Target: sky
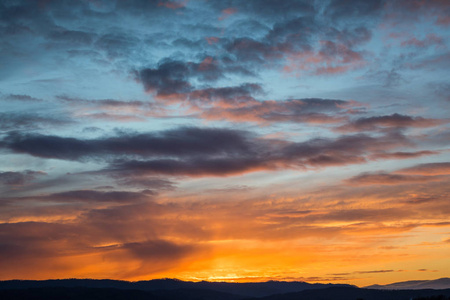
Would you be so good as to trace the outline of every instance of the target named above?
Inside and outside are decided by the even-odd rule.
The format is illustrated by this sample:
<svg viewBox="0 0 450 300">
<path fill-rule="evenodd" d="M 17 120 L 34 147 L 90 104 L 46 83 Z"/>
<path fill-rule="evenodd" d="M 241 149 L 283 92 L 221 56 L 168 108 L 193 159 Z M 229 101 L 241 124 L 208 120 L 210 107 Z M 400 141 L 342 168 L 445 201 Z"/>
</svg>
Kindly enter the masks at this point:
<svg viewBox="0 0 450 300">
<path fill-rule="evenodd" d="M 242 282 L 275 280 L 354 284 L 360 286 L 407 280 L 450 277 L 450 2 L 446 0 L 343 1 L 201 0 L 180 1 L 126 0 L 33 1 L 5 0 L 0 2 L 0 269 L 0 279 L 99 278 L 142 280 L 158 278 Z"/>
</svg>

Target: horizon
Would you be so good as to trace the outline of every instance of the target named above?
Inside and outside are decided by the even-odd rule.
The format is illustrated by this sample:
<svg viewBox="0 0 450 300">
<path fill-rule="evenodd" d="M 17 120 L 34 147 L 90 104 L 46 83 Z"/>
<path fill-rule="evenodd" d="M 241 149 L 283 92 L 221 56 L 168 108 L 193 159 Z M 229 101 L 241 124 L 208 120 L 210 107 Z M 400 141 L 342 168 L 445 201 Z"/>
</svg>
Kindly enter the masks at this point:
<svg viewBox="0 0 450 300">
<path fill-rule="evenodd" d="M 80 281 L 88 280 L 97 281 L 113 281 L 133 283 L 143 282 L 158 281 L 173 281 L 189 283 L 230 283 L 234 284 L 257 283 L 268 283 L 272 282 L 279 283 L 304 283 L 314 285 L 314 284 L 331 285 L 343 285 L 354 286 L 360 288 L 364 288 L 372 286 L 376 286 L 379 284 L 374 284 L 370 285 L 360 286 L 343 282 L 336 282 L 332 283 L 328 282 L 317 282 L 295 281 L 282 281 L 278 280 L 256 281 L 219 281 L 197 280 L 183 280 L 175 278 L 156 278 L 144 280 L 140 280 L 134 281 L 117 279 L 99 278 L 50 278 L 46 279 L 37 280 L 29 279 L 16 279 L 0 280 L 0 282 L 11 281 L 34 281 L 38 282 L 47 281 L 67 281 L 71 280 Z M 423 282 L 437 281 L 444 279 L 450 279 L 450 277 L 443 277 L 427 280 L 412 280 L 395 282 L 391 282 L 380 286 L 402 283 Z"/>
<path fill-rule="evenodd" d="M 229 282 L 296 281 L 315 283 L 339 283 L 359 286 L 450 277 L 450 1 L 373 0 L 369 1 L 309 0 L 79 0 L 8 0 L 0 2 L 0 245 L 0 280 L 18 279 L 39 280 L 47 278 L 106 278 L 131 281 L 172 278 L 188 281 L 225 281 Z"/>
</svg>

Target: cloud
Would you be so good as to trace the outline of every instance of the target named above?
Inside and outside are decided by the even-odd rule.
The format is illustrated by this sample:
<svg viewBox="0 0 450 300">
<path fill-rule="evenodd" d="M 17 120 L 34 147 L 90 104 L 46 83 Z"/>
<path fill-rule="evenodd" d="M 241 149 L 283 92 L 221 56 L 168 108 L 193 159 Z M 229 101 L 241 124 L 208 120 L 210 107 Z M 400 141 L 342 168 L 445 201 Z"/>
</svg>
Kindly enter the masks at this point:
<svg viewBox="0 0 450 300">
<path fill-rule="evenodd" d="M 401 46 L 412 46 L 421 48 L 425 48 L 434 45 L 436 45 L 436 47 L 446 47 L 442 38 L 437 36 L 434 34 L 429 34 L 422 40 L 420 40 L 415 37 L 412 37 L 406 40 L 401 42 Z"/>
<path fill-rule="evenodd" d="M 351 108 L 359 109 L 359 104 L 340 100 L 310 98 L 312 99 L 298 99 L 274 101 L 267 100 L 265 101 L 247 101 L 239 105 L 232 106 L 224 105 L 205 110 L 201 115 L 203 118 L 213 120 L 229 120 L 237 122 L 256 122 L 264 125 L 272 123 L 284 122 L 324 124 L 331 123 L 339 123 L 346 120 L 346 114 L 350 112 Z"/>
<path fill-rule="evenodd" d="M 25 113 L 20 113 L 11 112 L 7 113 L 0 113 L 0 131 L 32 130 L 40 129 L 45 128 L 52 128 L 61 126 L 65 126 L 75 123 L 68 117 L 62 118 L 48 115 L 44 115 Z"/>
<path fill-rule="evenodd" d="M 0 172 L 0 184 L 10 186 L 21 186 L 26 184 L 32 181 L 36 178 L 36 176 L 42 175 L 46 175 L 46 173 L 41 171 L 37 171 L 25 170 L 27 171 L 20 172 L 10 171 L 4 172 Z"/>
<path fill-rule="evenodd" d="M 231 7 L 225 9 L 224 10 L 223 8 L 221 16 L 218 18 L 220 21 L 224 20 L 232 15 L 236 14 L 239 11 L 235 8 Z"/>
<path fill-rule="evenodd" d="M 420 16 L 425 17 L 436 25 L 445 27 L 449 25 L 448 17 L 450 10 L 450 5 L 446 1 L 436 0 L 432 0 L 425 2 L 415 1 L 399 0 L 401 1 L 387 2 L 385 8 L 387 12 L 385 17 L 386 21 L 394 22 L 394 24 L 410 22 L 417 22 Z"/>
<path fill-rule="evenodd" d="M 432 182 L 434 181 L 443 182 L 448 179 L 448 175 L 450 175 L 450 163 L 443 162 L 441 163 L 434 163 L 422 164 L 407 168 L 397 170 L 389 173 L 385 172 L 369 172 L 363 173 L 346 180 L 346 183 L 360 185 L 370 185 L 374 184 L 389 185 L 408 184 Z"/>
<path fill-rule="evenodd" d="M 223 62 L 219 61 L 213 57 L 207 56 L 200 63 L 178 61 L 168 59 L 160 61 L 156 68 L 145 68 L 136 72 L 137 79 L 143 84 L 144 88 L 147 92 L 155 92 L 158 97 L 164 97 L 181 94 L 181 96 L 195 90 L 190 81 L 196 79 L 206 82 L 213 82 L 223 78 L 228 72 L 239 73 L 246 73 L 246 71 L 239 67 L 229 67 L 223 66 Z"/>
<path fill-rule="evenodd" d="M 246 83 L 239 86 L 224 87 L 218 88 L 210 88 L 200 89 L 193 91 L 187 95 L 190 101 L 196 104 L 199 102 L 198 104 L 206 106 L 206 107 L 211 106 L 227 107 L 246 106 L 257 103 L 257 101 L 253 97 L 253 95 L 264 93 L 261 86 L 257 84 Z"/>
<path fill-rule="evenodd" d="M 113 99 L 96 99 L 94 100 L 77 98 L 65 96 L 57 96 L 56 98 L 63 103 L 71 106 L 73 117 L 80 118 L 84 118 L 99 119 L 115 121 L 139 121 L 141 122 L 146 120 L 146 117 L 160 117 L 167 116 L 167 111 L 159 103 L 147 102 L 135 100 L 129 101 L 125 101 Z"/>
<path fill-rule="evenodd" d="M 340 136 L 334 139 L 317 138 L 301 142 L 294 142 L 272 139 L 263 139 L 249 132 L 229 129 L 207 129 L 188 127 L 153 133 L 120 133 L 116 136 L 85 140 L 74 138 L 33 134 L 10 133 L 0 144 L 4 148 L 17 153 L 26 153 L 36 157 L 83 161 L 101 158 L 111 165 L 103 171 L 143 174 L 153 174 L 200 176 L 209 175 L 220 176 L 265 170 L 294 169 L 313 167 L 322 167 L 360 163 L 365 162 L 371 155 L 412 144 L 406 137 L 398 133 L 392 133 L 378 137 L 360 134 Z M 333 107 L 335 102 L 325 104 Z"/>
<path fill-rule="evenodd" d="M 186 6 L 187 1 L 159 1 L 158 4 L 158 6 L 163 6 L 170 9 L 178 9 L 182 8 Z"/>
<path fill-rule="evenodd" d="M 63 28 L 57 28 L 48 34 L 48 38 L 56 42 L 65 44 L 65 46 L 69 45 L 76 46 L 87 46 L 91 45 L 96 38 L 97 38 L 95 34 L 89 33 L 83 31 L 71 30 L 67 30 Z"/>
<path fill-rule="evenodd" d="M 124 191 L 116 190 L 110 191 L 88 190 L 72 190 L 61 192 L 27 196 L 15 197 L 8 197 L 6 196 L 2 198 L 6 206 L 16 204 L 21 202 L 26 203 L 32 207 L 35 205 L 41 205 L 48 208 L 64 204 L 70 206 L 73 214 L 77 215 L 79 210 L 90 208 L 92 209 L 107 206 L 126 205 L 138 203 L 143 203 L 151 200 L 158 194 L 155 187 L 155 190 L 142 190 L 138 192 L 134 191 Z M 56 213 L 60 213 L 62 212 L 56 209 Z M 36 210 L 35 215 L 39 214 Z"/>
<path fill-rule="evenodd" d="M 349 132 L 371 131 L 378 130 L 386 128 L 409 128 L 407 127 L 423 128 L 434 127 L 449 122 L 446 120 L 428 119 L 420 117 L 414 117 L 395 113 L 391 115 L 377 116 L 372 117 L 360 118 L 356 120 L 344 125 L 337 128 L 338 131 Z"/>
<path fill-rule="evenodd" d="M 438 151 L 435 151 L 423 150 L 424 151 L 408 152 L 392 152 L 376 153 L 371 156 L 371 159 L 377 160 L 378 159 L 408 159 L 413 158 L 430 155 L 436 155 L 442 152 Z"/>
<path fill-rule="evenodd" d="M 438 175 L 450 175 L 450 162 L 439 162 L 435 163 L 430 163 L 422 164 L 407 168 L 402 169 L 397 171 L 397 173 L 415 175 L 431 176 Z"/>
<path fill-rule="evenodd" d="M 403 270 L 395 270 L 389 269 L 386 269 L 382 270 L 378 270 L 360 271 L 356 271 L 349 273 L 338 273 L 328 274 L 330 275 L 341 276 L 345 275 L 358 274 L 369 274 L 384 273 L 399 272 L 403 272 Z"/>
<path fill-rule="evenodd" d="M 10 133 L 0 145 L 19 153 L 27 153 L 37 157 L 76 160 L 92 157 L 106 157 L 112 155 L 120 156 L 124 155 L 135 156 L 176 156 L 180 157 L 187 156 L 204 155 L 237 154 L 250 151 L 249 134 L 243 131 L 223 129 L 206 129 L 185 127 L 177 129 L 154 133 L 126 134 L 99 139 L 85 140 L 74 138 L 34 134 Z"/>
<path fill-rule="evenodd" d="M 338 21 L 343 20 L 350 18 L 354 19 L 371 17 L 380 15 L 382 12 L 384 1 L 382 0 L 365 1 L 363 2 L 355 0 L 348 1 L 344 2 L 336 0 L 332 0 L 326 8 L 325 13 L 333 19 Z"/>
<path fill-rule="evenodd" d="M 84 106 L 91 105 L 100 107 L 102 109 L 108 109 L 117 108 L 121 109 L 132 108 L 138 108 L 147 106 L 149 107 L 153 106 L 153 103 L 146 102 L 140 101 L 124 101 L 112 99 L 104 99 L 90 100 L 86 99 L 76 98 L 65 96 L 57 96 L 56 98 L 61 101 L 73 105 L 77 105 Z"/>
<path fill-rule="evenodd" d="M 156 68 L 152 69 L 149 68 L 140 70 L 138 74 L 138 78 L 143 84 L 146 91 L 151 92 L 155 91 L 159 95 L 167 95 L 179 93 L 185 93 L 191 90 L 191 86 L 188 80 L 190 76 L 190 72 L 189 68 L 185 63 L 178 61 L 169 61 L 163 62 Z"/>
<path fill-rule="evenodd" d="M 53 276 L 64 277 L 64 273 L 68 271 L 77 273 L 79 277 L 94 276 L 102 276 L 105 271 L 102 261 L 95 261 L 95 256 L 100 255 L 113 268 L 119 267 L 120 271 L 111 272 L 116 276 L 135 276 L 142 273 L 151 274 L 179 266 L 183 259 L 193 258 L 200 253 L 204 253 L 204 248 L 192 243 L 179 244 L 163 238 L 151 237 L 148 233 L 146 239 L 140 238 L 138 234 L 128 233 L 120 239 L 115 228 L 120 232 L 117 220 L 113 222 L 107 222 L 107 227 L 102 227 L 101 220 L 94 222 L 85 219 L 73 222 L 69 224 L 42 222 L 24 222 L 8 224 L 0 223 L 0 236 L 2 240 L 0 247 L 0 259 L 3 269 L 20 278 L 25 269 L 29 270 L 28 275 L 46 278 Z M 126 226 L 128 230 L 134 225 L 130 218 L 124 218 L 121 226 Z M 73 262 L 74 257 L 86 259 L 83 264 Z M 82 270 L 87 264 L 95 269 L 89 271 Z M 141 226 L 146 222 L 137 222 Z M 19 260 L 23 264 L 16 264 Z M 145 231 L 150 232 L 151 228 Z M 129 265 L 124 264 L 125 260 Z"/>
<path fill-rule="evenodd" d="M 0 100 L 9 101 L 15 101 L 32 102 L 41 102 L 44 100 L 37 98 L 33 97 L 29 95 L 21 94 L 8 94 L 10 95 L 5 95 L 0 98 Z"/>
<path fill-rule="evenodd" d="M 347 182 L 352 184 L 373 185 L 371 184 L 388 185 L 409 184 L 418 183 L 422 183 L 428 181 L 439 181 L 443 179 L 441 177 L 437 177 L 414 175 L 406 175 L 386 173 L 378 172 L 380 173 L 364 173 L 351 178 Z"/>
<path fill-rule="evenodd" d="M 194 250 L 191 245 L 179 245 L 175 243 L 163 240 L 147 240 L 149 241 L 127 243 L 122 245 L 120 247 L 129 251 L 134 255 L 147 263 L 151 263 L 150 260 L 176 260 L 189 254 Z"/>
<path fill-rule="evenodd" d="M 308 1 L 303 1 L 287 0 L 280 3 L 275 3 L 269 0 L 250 0 L 245 2 L 233 0 L 234 1 L 212 1 L 207 4 L 211 5 L 216 11 L 222 11 L 225 9 L 232 7 L 238 11 L 257 18 L 262 18 L 266 20 L 277 20 L 290 19 L 302 15 L 312 15 L 315 11 L 314 5 Z"/>
<path fill-rule="evenodd" d="M 150 190 L 146 190 L 139 192 L 117 191 L 112 191 L 106 192 L 91 190 L 73 190 L 71 191 L 55 193 L 40 198 L 44 201 L 71 202 L 76 202 L 80 201 L 89 203 L 90 202 L 99 203 L 103 202 L 118 203 L 122 203 L 137 202 L 141 201 L 146 200 L 155 195 L 156 193 Z"/>
<path fill-rule="evenodd" d="M 403 77 L 401 73 L 397 72 L 399 71 L 394 68 L 389 69 L 391 70 L 381 70 L 373 71 L 371 70 L 367 72 L 364 76 L 371 80 L 375 80 L 380 82 L 380 84 L 384 87 L 391 88 L 399 86 L 406 81 Z"/>
<path fill-rule="evenodd" d="M 354 136 L 343 136 L 334 140 L 330 139 L 314 139 L 304 142 L 297 143 L 277 141 L 265 141 L 257 139 L 248 142 L 253 143 L 253 147 L 247 147 L 247 151 L 237 152 L 232 155 L 228 154 L 216 157 L 211 156 L 178 158 L 179 159 L 133 160 L 118 160 L 112 163 L 104 172 L 128 172 L 132 174 L 151 175 L 159 174 L 170 175 L 204 176 L 208 175 L 219 176 L 233 175 L 264 170 L 297 169 L 362 163 L 366 161 L 366 155 L 388 148 L 408 144 L 407 140 L 400 136 L 386 136 L 380 139 L 362 135 Z"/>
<path fill-rule="evenodd" d="M 261 159 L 243 158 L 230 158 L 200 159 L 188 159 L 184 160 L 166 159 L 139 161 L 135 160 L 119 161 L 112 164 L 106 171 L 119 172 L 129 172 L 133 174 L 152 175 L 158 174 L 175 176 L 179 175 L 196 176 L 203 176 L 207 175 L 212 176 L 221 176 L 241 174 L 261 170 L 272 169 L 276 166 L 271 167 L 270 162 L 266 164 Z"/>
<path fill-rule="evenodd" d="M 115 179 L 118 184 L 122 186 L 133 187 L 140 187 L 148 189 L 163 190 L 173 190 L 176 188 L 176 184 L 170 180 L 157 178 L 145 177 L 143 178 L 136 175 L 136 176 L 129 174 L 125 177 L 120 174 L 119 173 L 116 177 L 114 173 L 110 175 Z"/>
</svg>

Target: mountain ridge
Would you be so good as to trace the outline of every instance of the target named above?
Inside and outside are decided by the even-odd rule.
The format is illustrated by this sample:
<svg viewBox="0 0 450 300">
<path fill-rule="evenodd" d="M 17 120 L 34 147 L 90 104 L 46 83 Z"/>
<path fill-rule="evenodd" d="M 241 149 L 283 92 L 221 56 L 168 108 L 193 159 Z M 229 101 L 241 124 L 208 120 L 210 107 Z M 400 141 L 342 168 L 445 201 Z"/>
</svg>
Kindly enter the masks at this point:
<svg viewBox="0 0 450 300">
<path fill-rule="evenodd" d="M 378 285 L 378 284 L 367 286 L 364 288 L 371 289 L 394 290 L 404 290 L 409 289 L 409 290 L 432 289 L 450 289 L 450 278 L 444 277 L 439 279 L 429 280 L 416 280 L 397 282 L 384 285 Z"/>
<path fill-rule="evenodd" d="M 33 280 L 16 280 L 0 281 L 0 290 L 13 289 L 41 288 L 58 287 L 75 288 L 75 287 L 98 288 L 107 288 L 148 291 L 163 290 L 191 289 L 208 290 L 227 293 L 247 297 L 263 297 L 278 294 L 301 291 L 311 289 L 318 289 L 336 286 L 354 287 L 346 284 L 324 284 L 295 281 L 290 282 L 282 281 L 253 282 L 247 283 L 216 282 L 200 281 L 198 282 L 184 281 L 177 279 L 167 279 L 157 279 L 145 281 L 137 281 L 133 282 L 129 281 L 105 279 L 53 279 L 37 281 Z"/>
</svg>

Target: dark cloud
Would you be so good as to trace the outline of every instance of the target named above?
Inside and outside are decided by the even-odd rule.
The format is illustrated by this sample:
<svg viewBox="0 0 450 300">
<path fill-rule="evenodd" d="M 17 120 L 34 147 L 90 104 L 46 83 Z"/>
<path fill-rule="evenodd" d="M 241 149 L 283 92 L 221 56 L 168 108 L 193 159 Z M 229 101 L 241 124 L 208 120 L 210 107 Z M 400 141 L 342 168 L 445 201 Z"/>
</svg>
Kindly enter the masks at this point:
<svg viewBox="0 0 450 300">
<path fill-rule="evenodd" d="M 311 75 L 322 75 L 346 72 L 364 66 L 366 53 L 357 49 L 357 47 L 369 41 L 372 36 L 371 31 L 362 25 L 340 28 L 334 27 L 331 23 L 325 25 L 310 17 L 298 17 L 273 24 L 272 28 L 261 38 L 246 36 L 229 39 L 224 45 L 224 49 L 238 61 L 247 65 L 247 69 L 272 68 L 284 68 L 285 71 L 292 72 L 293 70 L 305 72 Z"/>
<path fill-rule="evenodd" d="M 271 140 L 263 144 L 261 140 L 253 140 L 254 146 L 251 152 L 240 152 L 235 155 L 228 155 L 217 157 L 206 156 L 191 158 L 144 160 L 119 160 L 111 164 L 110 168 L 106 169 L 107 172 L 128 172 L 132 174 L 153 175 L 157 174 L 172 175 L 203 176 L 207 175 L 222 176 L 265 170 L 273 170 L 289 168 L 324 167 L 328 166 L 361 163 L 366 161 L 366 156 L 372 152 L 376 152 L 387 148 L 403 146 L 409 143 L 405 137 L 396 134 L 379 138 L 362 135 L 343 136 L 334 140 L 328 139 L 314 139 L 304 142 L 296 143 Z"/>
<path fill-rule="evenodd" d="M 70 118 L 66 117 L 60 117 L 50 116 L 35 114 L 27 114 L 12 112 L 8 113 L 0 113 L 0 131 L 32 130 L 40 129 L 45 128 L 51 128 L 68 125 L 74 123 Z"/>
<path fill-rule="evenodd" d="M 312 51 L 311 39 L 316 29 L 312 19 L 306 18 L 298 18 L 274 24 L 273 27 L 261 40 L 248 37 L 243 37 L 230 40 L 224 46 L 227 52 L 235 56 L 237 61 L 247 63 L 255 63 L 267 65 L 276 64 L 284 59 L 287 55 L 303 51 Z"/>
<path fill-rule="evenodd" d="M 93 190 L 75 190 L 71 191 L 63 192 L 51 194 L 41 198 L 44 201 L 51 200 L 49 201 L 66 202 L 91 202 L 96 203 L 100 202 L 121 203 L 137 202 L 149 199 L 149 197 L 154 196 L 156 193 L 150 190 L 146 190 L 139 192 L 117 191 L 111 191 L 105 192 Z"/>
<path fill-rule="evenodd" d="M 333 0 L 328 5 L 324 7 L 325 15 L 329 16 L 332 19 L 338 21 L 344 21 L 348 19 L 364 18 L 373 17 L 381 15 L 385 0 L 371 0 L 365 1 L 351 0 L 345 1 Z"/>
<path fill-rule="evenodd" d="M 16 132 L 10 134 L 0 145 L 1 146 L 9 148 L 15 152 L 20 153 L 27 153 L 38 157 L 62 159 L 69 159 L 74 160 L 90 154 L 95 149 L 87 142 L 82 140 L 78 140 L 74 138 L 65 138 L 54 136 L 36 135 L 28 134 L 24 135 Z"/>
<path fill-rule="evenodd" d="M 121 107 L 126 106 L 135 107 L 139 107 L 147 105 L 149 105 L 152 103 L 140 101 L 133 100 L 135 101 L 124 101 L 112 99 L 103 99 L 91 100 L 71 97 L 65 96 L 57 96 L 56 98 L 64 102 L 69 104 L 84 105 L 94 105 L 103 107 L 107 106 L 112 107 Z"/>
<path fill-rule="evenodd" d="M 337 130 L 342 131 L 348 132 L 355 131 L 368 131 L 379 130 L 385 128 L 406 128 L 411 127 L 424 128 L 437 126 L 448 122 L 447 120 L 429 119 L 424 118 L 420 117 L 416 117 L 395 113 L 391 115 L 377 116 L 372 117 L 360 118 L 348 124 L 338 127 Z"/>
<path fill-rule="evenodd" d="M 186 96 L 189 92 L 196 91 L 195 86 L 190 82 L 197 79 L 201 82 L 214 82 L 224 77 L 228 74 L 234 74 L 249 75 L 253 74 L 234 61 L 226 58 L 217 58 L 210 56 L 206 56 L 199 62 L 185 62 L 177 60 L 165 59 L 159 62 L 156 68 L 145 68 L 135 72 L 136 77 L 143 84 L 144 88 L 147 92 L 155 92 L 158 97 L 165 97 L 173 95 Z"/>
<path fill-rule="evenodd" d="M 303 142 L 292 142 L 259 138 L 245 131 L 220 129 L 180 128 L 179 129 L 145 134 L 135 134 L 121 133 L 117 136 L 86 140 L 65 137 L 11 133 L 2 141 L 1 146 L 17 153 L 26 153 L 38 157 L 71 160 L 82 160 L 100 158 L 111 163 L 110 167 L 104 170 L 110 172 L 124 172 L 130 174 L 153 174 L 201 176 L 207 174 L 217 176 L 264 170 L 272 170 L 286 168 L 298 168 L 310 166 L 324 166 L 362 163 L 372 154 L 411 144 L 407 138 L 398 133 L 391 133 L 381 137 L 374 137 L 362 134 L 343 136 L 333 139 L 313 139 Z"/>
<path fill-rule="evenodd" d="M 0 184 L 11 186 L 21 186 L 28 183 L 33 180 L 37 176 L 41 175 L 45 175 L 47 173 L 40 171 L 36 171 L 26 170 L 28 171 L 19 172 L 15 172 L 11 171 L 7 172 L 0 172 Z"/>
<path fill-rule="evenodd" d="M 156 69 L 143 69 L 138 72 L 138 78 L 143 84 L 146 91 L 151 92 L 155 91 L 159 95 L 167 95 L 179 93 L 185 93 L 191 90 L 191 85 L 188 80 L 190 76 L 190 71 L 188 67 L 185 63 L 178 61 L 168 61 L 161 63 Z"/>
<path fill-rule="evenodd" d="M 440 154 L 442 152 L 438 151 L 434 151 L 424 150 L 425 151 L 407 152 L 392 152 L 376 153 L 371 156 L 371 158 L 376 160 L 379 159 L 407 159 L 419 157 L 423 156 Z"/>
<path fill-rule="evenodd" d="M 336 273 L 330 274 L 328 275 L 342 276 L 354 274 L 368 274 L 383 273 L 400 272 L 402 272 L 402 270 L 399 270 L 388 269 L 384 270 L 376 270 L 360 271 L 356 271 L 349 273 Z"/>
<path fill-rule="evenodd" d="M 313 3 L 309 1 L 303 1 L 289 0 L 276 3 L 269 0 L 251 0 L 247 1 L 214 1 L 213 4 L 214 5 L 222 10 L 228 7 L 234 7 L 237 11 L 249 14 L 259 18 L 265 18 L 271 20 L 279 20 L 288 19 L 302 15 L 310 15 L 314 14 L 315 10 Z"/>
<path fill-rule="evenodd" d="M 121 248 L 125 249 L 131 252 L 135 256 L 142 260 L 147 262 L 150 260 L 159 260 L 163 259 L 170 260 L 176 260 L 189 254 L 194 251 L 192 245 L 179 245 L 172 242 L 167 241 L 163 240 L 148 240 L 148 241 L 128 243 L 122 245 Z"/>
<path fill-rule="evenodd" d="M 249 134 L 243 131 L 223 129 L 204 129 L 187 127 L 155 133 L 141 134 L 124 134 L 114 137 L 99 139 L 85 140 L 74 138 L 33 134 L 10 133 L 0 145 L 19 153 L 26 153 L 38 157 L 75 160 L 96 156 L 120 155 L 141 156 L 185 156 L 235 154 L 250 152 Z"/>
<path fill-rule="evenodd" d="M 203 61 L 199 63 L 165 60 L 159 63 L 157 67 L 153 69 L 149 68 L 140 70 L 138 73 L 138 78 L 143 84 L 146 91 L 151 92 L 155 91 L 157 95 L 162 96 L 181 93 L 184 94 L 192 90 L 193 88 L 189 80 L 193 78 L 198 78 L 204 81 L 215 81 L 223 77 L 224 71 L 212 57 L 206 57 Z"/>
<path fill-rule="evenodd" d="M 44 100 L 37 98 L 36 98 L 29 95 L 19 94 L 8 94 L 10 95 L 6 95 L 0 98 L 2 100 L 23 101 L 26 102 L 40 102 Z"/>
<path fill-rule="evenodd" d="M 107 191 L 91 190 L 85 189 L 87 190 L 71 190 L 69 191 L 32 196 L 12 197 L 3 197 L 2 199 L 5 203 L 32 202 L 40 202 L 47 206 L 54 206 L 56 202 L 60 204 L 62 203 L 70 205 L 74 211 L 76 206 L 89 207 L 95 207 L 103 205 L 118 205 L 116 204 L 124 205 L 138 203 L 142 203 L 150 200 L 157 195 L 156 191 L 147 189 L 138 192 L 124 191 Z"/>
<path fill-rule="evenodd" d="M 439 177 L 426 176 L 416 175 L 406 175 L 391 173 L 386 173 L 381 172 L 377 173 L 364 173 L 351 178 L 347 182 L 351 184 L 373 185 L 371 184 L 387 185 L 410 184 L 418 183 L 422 183 L 428 181 L 438 181 L 443 179 Z"/>
</svg>

